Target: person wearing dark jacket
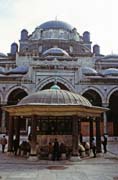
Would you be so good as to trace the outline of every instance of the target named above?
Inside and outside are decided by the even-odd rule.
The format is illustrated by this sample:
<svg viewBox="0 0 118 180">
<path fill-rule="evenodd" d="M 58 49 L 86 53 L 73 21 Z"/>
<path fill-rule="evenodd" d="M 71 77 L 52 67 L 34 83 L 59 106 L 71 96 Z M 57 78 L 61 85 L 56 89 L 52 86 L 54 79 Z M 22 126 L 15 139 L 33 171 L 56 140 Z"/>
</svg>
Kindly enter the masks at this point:
<svg viewBox="0 0 118 180">
<path fill-rule="evenodd" d="M 103 145 L 104 153 L 107 153 L 107 136 L 105 135 L 103 136 L 104 140 L 103 141 Z"/>
<path fill-rule="evenodd" d="M 19 148 L 19 143 L 17 139 L 14 139 L 13 144 L 14 151 L 14 155 L 17 155 L 17 152 Z"/>
<path fill-rule="evenodd" d="M 92 139 L 92 146 L 91 146 L 93 153 L 94 157 L 93 155 L 94 159 L 96 156 L 96 142 L 94 136 Z"/>
<path fill-rule="evenodd" d="M 59 153 L 60 155 L 59 148 L 59 144 L 57 139 L 55 139 L 53 147 L 53 154 L 52 159 L 53 161 L 58 160 L 59 160 Z"/>
</svg>

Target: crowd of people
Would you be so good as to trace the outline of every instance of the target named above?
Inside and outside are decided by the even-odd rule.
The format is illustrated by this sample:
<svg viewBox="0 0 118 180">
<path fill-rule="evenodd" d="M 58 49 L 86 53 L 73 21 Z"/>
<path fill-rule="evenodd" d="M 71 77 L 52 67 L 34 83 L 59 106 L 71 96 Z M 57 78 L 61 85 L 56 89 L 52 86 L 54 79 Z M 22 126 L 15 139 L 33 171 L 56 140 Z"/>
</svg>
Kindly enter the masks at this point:
<svg viewBox="0 0 118 180">
<path fill-rule="evenodd" d="M 30 148 L 30 143 L 27 141 L 22 141 L 20 145 L 19 142 L 16 138 L 13 140 L 13 149 L 12 150 L 15 156 L 18 155 L 22 155 L 20 154 L 25 155 L 29 152 L 30 154 L 31 146 Z M 2 153 L 5 153 L 7 144 L 8 144 L 8 141 L 5 135 L 4 135 L 0 138 L 0 142 L 2 149 Z"/>
<path fill-rule="evenodd" d="M 71 153 L 72 149 L 70 152 L 68 150 L 68 149 L 64 143 L 59 143 L 57 139 L 55 139 L 53 143 L 49 142 L 48 148 L 48 152 L 51 160 L 52 157 L 52 160 L 57 160 L 61 159 L 62 155 L 62 154 L 66 154 L 67 157 L 68 155 L 68 153 L 70 153 L 71 155 L 72 151 Z M 81 138 L 80 141 L 78 145 L 78 150 L 79 154 L 81 157 L 90 156 L 91 152 L 93 153 L 93 157 L 95 158 L 97 153 L 96 140 L 93 136 L 92 140 L 91 145 L 88 141 L 84 142 L 81 134 Z M 105 134 L 102 139 L 103 150 L 105 154 L 107 151 L 107 137 Z"/>
<path fill-rule="evenodd" d="M 90 156 L 92 150 L 93 156 L 95 159 L 97 152 L 96 144 L 96 140 L 93 136 L 91 144 L 87 141 L 85 142 L 84 143 L 83 138 L 81 133 L 80 140 L 80 141 L 78 145 L 78 151 L 80 156 L 83 157 L 87 155 L 88 156 Z M 56 138 L 53 144 L 50 141 L 48 148 L 49 150 L 49 154 L 52 154 L 52 160 L 58 160 L 62 157 L 60 156 L 65 153 L 66 154 L 68 154 L 66 146 L 64 143 L 61 143 L 59 146 L 59 143 L 57 139 Z M 102 142 L 104 154 L 105 153 L 107 152 L 107 135 L 104 134 L 103 137 Z"/>
<path fill-rule="evenodd" d="M 56 139 L 55 137 L 54 142 L 49 142 L 47 149 L 48 153 L 49 160 L 50 159 L 54 160 L 53 161 L 62 159 L 62 155 L 66 155 L 65 156 L 64 158 L 68 157 L 69 153 L 72 153 L 70 152 L 69 152 L 67 147 L 66 146 L 63 142 L 59 143 L 57 137 Z M 80 141 L 78 145 L 78 150 L 79 154 L 81 157 L 86 156 L 84 155 L 90 156 L 90 153 L 92 149 L 93 157 L 96 157 L 97 150 L 96 145 L 96 141 L 94 137 L 93 137 L 90 145 L 89 142 L 83 142 L 83 138 L 81 134 L 81 138 Z M 30 154 L 31 148 L 30 142 L 31 140 L 32 139 L 28 138 L 28 141 L 22 141 L 22 142 L 19 146 L 19 143 L 17 139 L 14 139 L 13 142 L 13 149 L 14 155 L 21 155 L 26 156 L 24 155 Z M 3 152 L 4 154 L 7 143 L 7 139 L 5 135 L 2 135 L 4 136 L 0 139 L 0 143 L 2 147 L 2 154 Z M 107 135 L 104 134 L 102 138 L 102 142 L 103 148 L 104 153 L 107 153 Z"/>
</svg>

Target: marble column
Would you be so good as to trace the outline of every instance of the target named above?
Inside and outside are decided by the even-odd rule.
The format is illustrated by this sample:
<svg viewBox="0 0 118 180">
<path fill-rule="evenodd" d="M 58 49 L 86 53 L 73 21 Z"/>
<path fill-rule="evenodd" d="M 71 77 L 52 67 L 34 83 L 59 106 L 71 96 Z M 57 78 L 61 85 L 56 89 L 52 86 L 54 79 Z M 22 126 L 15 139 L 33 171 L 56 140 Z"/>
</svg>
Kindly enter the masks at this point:
<svg viewBox="0 0 118 180">
<path fill-rule="evenodd" d="M 36 130 L 37 124 L 36 115 L 35 117 L 33 114 L 32 118 L 31 122 L 32 120 L 31 129 L 31 150 L 29 160 L 35 160 L 33 161 L 38 160 L 36 149 L 36 145 L 37 141 Z"/>
<path fill-rule="evenodd" d="M 19 145 L 20 141 L 20 117 L 16 117 L 14 121 L 15 121 L 15 131 L 16 139 L 18 142 Z"/>
<path fill-rule="evenodd" d="M 8 137 L 8 152 L 13 152 L 13 142 L 14 128 L 14 121 L 13 117 L 9 115 L 9 124 Z"/>
<path fill-rule="evenodd" d="M 104 130 L 104 134 L 107 134 L 108 133 L 107 124 L 107 112 L 104 112 L 103 115 L 103 124 Z M 105 108 L 107 108 L 109 106 L 106 104 L 101 105 Z"/>
<path fill-rule="evenodd" d="M 89 119 L 89 123 L 90 127 L 89 125 L 90 131 L 89 129 L 90 137 L 90 148 L 92 145 L 92 139 L 94 135 L 92 134 L 94 133 L 93 130 L 93 118 L 91 118 Z"/>
<path fill-rule="evenodd" d="M 6 117 L 6 113 L 3 109 L 2 111 L 1 124 L 1 132 L 4 133 L 6 132 L 6 127 L 5 123 Z"/>
<path fill-rule="evenodd" d="M 102 152 L 101 147 L 101 135 L 100 122 L 101 117 L 97 117 L 96 120 L 96 143 L 97 153 L 101 153 Z"/>
<path fill-rule="evenodd" d="M 79 138 L 78 136 L 79 140 L 79 143 L 82 143 L 83 141 L 83 136 L 81 130 L 81 119 L 78 119 L 78 134 Z"/>
<path fill-rule="evenodd" d="M 72 156 L 70 160 L 75 161 L 81 160 L 80 159 L 78 156 L 79 156 L 78 149 L 78 137 L 79 133 L 78 128 L 78 117 L 77 116 L 73 116 L 72 123 Z"/>
</svg>

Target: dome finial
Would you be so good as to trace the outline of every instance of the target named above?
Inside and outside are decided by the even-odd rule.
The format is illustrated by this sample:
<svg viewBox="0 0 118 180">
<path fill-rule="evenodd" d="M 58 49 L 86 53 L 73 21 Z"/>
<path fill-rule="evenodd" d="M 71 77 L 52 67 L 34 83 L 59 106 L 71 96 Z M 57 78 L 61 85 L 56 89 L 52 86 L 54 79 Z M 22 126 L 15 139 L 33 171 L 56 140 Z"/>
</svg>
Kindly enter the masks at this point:
<svg viewBox="0 0 118 180">
<path fill-rule="evenodd" d="M 57 14 L 55 17 L 55 21 L 57 21 Z"/>
<path fill-rule="evenodd" d="M 60 90 L 60 88 L 57 84 L 57 78 L 55 78 L 54 83 L 55 84 L 51 86 L 50 89 L 56 90 Z"/>
</svg>

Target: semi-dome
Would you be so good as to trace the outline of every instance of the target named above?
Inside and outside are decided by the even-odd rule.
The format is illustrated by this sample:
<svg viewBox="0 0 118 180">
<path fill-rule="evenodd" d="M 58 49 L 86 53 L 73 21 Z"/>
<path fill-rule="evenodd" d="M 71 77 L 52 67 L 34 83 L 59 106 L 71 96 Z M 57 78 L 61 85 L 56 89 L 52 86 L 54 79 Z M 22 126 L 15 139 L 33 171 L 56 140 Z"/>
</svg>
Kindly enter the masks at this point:
<svg viewBox="0 0 118 180">
<path fill-rule="evenodd" d="M 60 48 L 51 48 L 43 52 L 43 55 L 46 56 L 50 55 L 59 56 L 69 56 L 69 54 L 64 50 Z"/>
<path fill-rule="evenodd" d="M 6 55 L 4 53 L 0 52 L 0 57 L 6 57 Z"/>
<path fill-rule="evenodd" d="M 109 54 L 111 55 L 107 55 L 102 58 L 103 59 L 109 59 L 114 58 L 118 58 L 118 54 Z"/>
<path fill-rule="evenodd" d="M 70 91 L 58 89 L 59 88 L 55 89 L 57 88 L 53 89 L 52 87 L 52 89 L 42 90 L 38 92 L 36 92 L 23 98 L 18 104 L 19 105 L 41 105 L 39 104 L 46 105 L 54 105 L 52 104 L 57 105 L 80 105 L 90 107 L 92 107 L 92 104 L 84 97 L 78 94 L 70 92 Z"/>
<path fill-rule="evenodd" d="M 51 29 L 63 29 L 69 31 L 71 31 L 73 28 L 71 25 L 65 22 L 61 21 L 54 20 L 52 21 L 48 21 L 40 25 L 39 28 L 44 30 Z"/>
</svg>

